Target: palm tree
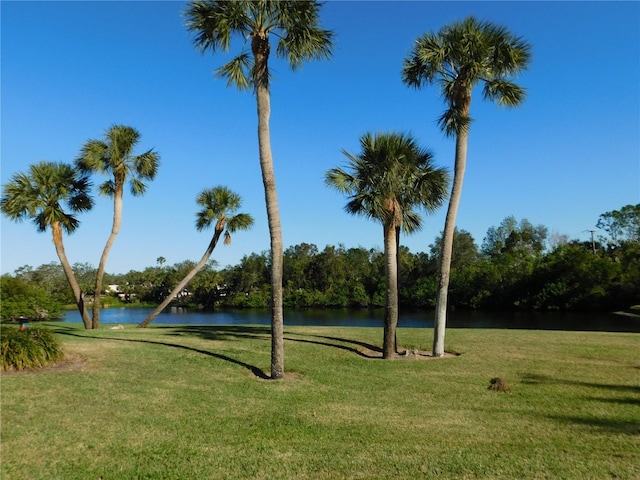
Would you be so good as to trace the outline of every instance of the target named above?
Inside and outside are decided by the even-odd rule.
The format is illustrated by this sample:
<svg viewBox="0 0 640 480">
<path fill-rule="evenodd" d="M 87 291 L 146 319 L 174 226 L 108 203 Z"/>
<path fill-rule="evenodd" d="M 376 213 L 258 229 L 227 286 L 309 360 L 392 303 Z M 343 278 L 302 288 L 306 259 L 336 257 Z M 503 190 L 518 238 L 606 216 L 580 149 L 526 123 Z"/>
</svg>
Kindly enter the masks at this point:
<svg viewBox="0 0 640 480">
<path fill-rule="evenodd" d="M 421 205 L 428 212 L 434 211 L 445 199 L 448 181 L 446 170 L 432 166 L 432 153 L 420 147 L 410 135 L 393 133 L 372 135 L 368 133 L 360 138 L 362 153 L 355 155 L 343 150 L 344 155 L 348 158 L 348 171 L 341 168 L 335 168 L 328 171 L 325 177 L 327 185 L 349 196 L 345 209 L 349 214 L 362 215 L 379 221 L 383 224 L 386 283 L 386 307 L 384 323 L 383 358 L 392 358 L 396 352 L 396 329 L 398 318 L 398 252 L 400 229 L 410 234 L 421 229 L 421 217 L 413 208 Z"/>
<path fill-rule="evenodd" d="M 241 205 L 241 197 L 225 187 L 218 186 L 214 188 L 204 190 L 198 195 L 196 203 L 204 208 L 197 213 L 196 228 L 201 231 L 215 223 L 214 233 L 209 245 L 201 259 L 175 287 L 162 303 L 141 322 L 138 326 L 142 328 L 146 327 L 184 288 L 201 269 L 205 266 L 215 247 L 221 234 L 225 231 L 224 245 L 230 244 L 231 240 L 230 234 L 238 230 L 247 230 L 252 226 L 254 221 L 251 215 L 243 213 L 235 214 Z"/>
<path fill-rule="evenodd" d="M 120 125 L 114 125 L 105 132 L 105 140 L 89 140 L 83 147 L 79 156 L 76 160 L 76 164 L 80 171 L 87 173 L 99 173 L 113 177 L 100 185 L 99 190 L 102 195 L 113 197 L 114 203 L 114 208 L 112 228 L 106 243 L 97 269 L 95 287 L 93 309 L 92 328 L 96 329 L 99 325 L 100 305 L 100 297 L 102 289 L 102 284 L 107 258 L 114 241 L 120 230 L 122 221 L 123 197 L 125 184 L 129 181 L 131 193 L 135 196 L 143 195 L 147 189 L 143 180 L 153 180 L 157 172 L 159 161 L 159 155 L 151 149 L 139 155 L 133 155 L 133 150 L 140 138 L 139 132 L 131 127 Z"/>
<path fill-rule="evenodd" d="M 436 34 L 428 33 L 418 38 L 408 58 L 404 60 L 402 75 L 404 84 L 417 88 L 434 83 L 438 83 L 448 107 L 438 120 L 440 127 L 447 136 L 456 138 L 454 178 L 444 229 L 437 301 L 433 351 L 434 356 L 443 356 L 451 257 L 456 218 L 461 194 L 466 162 L 469 126 L 471 122 L 470 111 L 473 88 L 483 82 L 483 97 L 502 106 L 519 106 L 525 99 L 525 90 L 509 79 L 527 68 L 531 56 L 529 43 L 514 35 L 505 28 L 488 22 L 480 22 L 471 17 L 462 21 L 446 26 Z"/>
<path fill-rule="evenodd" d="M 196 0 L 190 2 L 186 12 L 187 28 L 194 35 L 194 45 L 199 51 L 229 52 L 231 39 L 235 36 L 244 42 L 239 55 L 215 71 L 218 76 L 227 80 L 227 85 L 243 90 L 254 90 L 257 103 L 259 156 L 264 188 L 270 237 L 271 257 L 272 314 L 271 323 L 272 340 L 271 359 L 271 379 L 278 379 L 284 377 L 283 308 L 282 304 L 283 250 L 282 236 L 270 140 L 270 97 L 269 84 L 271 73 L 268 65 L 271 49 L 270 40 L 273 34 L 277 39 L 275 55 L 286 60 L 292 69 L 300 68 L 305 60 L 330 58 L 332 46 L 332 32 L 319 28 L 319 10 L 322 4 L 316 1 L 234 0 Z M 250 39 L 250 54 L 245 48 Z"/>
<path fill-rule="evenodd" d="M 5 216 L 14 221 L 19 222 L 25 219 L 31 219 L 39 232 L 45 232 L 47 228 L 51 228 L 55 248 L 72 291 L 79 311 L 82 317 L 85 328 L 91 329 L 91 320 L 84 304 L 83 293 L 67 258 L 63 243 L 63 233 L 72 234 L 80 224 L 74 214 L 90 210 L 94 203 L 89 194 L 91 185 L 88 178 L 68 164 L 49 162 L 40 162 L 29 167 L 28 173 L 19 173 L 14 175 L 9 183 L 3 186 L 3 193 L 0 202 L 0 209 Z"/>
</svg>

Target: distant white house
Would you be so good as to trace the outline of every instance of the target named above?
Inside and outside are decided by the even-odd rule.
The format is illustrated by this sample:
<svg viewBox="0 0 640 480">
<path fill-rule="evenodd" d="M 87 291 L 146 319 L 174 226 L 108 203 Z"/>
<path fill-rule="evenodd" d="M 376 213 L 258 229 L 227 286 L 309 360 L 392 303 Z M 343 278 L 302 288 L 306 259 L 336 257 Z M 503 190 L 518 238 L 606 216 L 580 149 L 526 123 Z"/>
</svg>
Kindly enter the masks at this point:
<svg viewBox="0 0 640 480">
<path fill-rule="evenodd" d="M 116 294 L 119 299 L 128 301 L 133 297 L 135 297 L 135 294 L 130 294 L 124 293 L 120 291 L 119 285 L 111 284 L 106 286 L 105 293 L 108 294 Z"/>
</svg>

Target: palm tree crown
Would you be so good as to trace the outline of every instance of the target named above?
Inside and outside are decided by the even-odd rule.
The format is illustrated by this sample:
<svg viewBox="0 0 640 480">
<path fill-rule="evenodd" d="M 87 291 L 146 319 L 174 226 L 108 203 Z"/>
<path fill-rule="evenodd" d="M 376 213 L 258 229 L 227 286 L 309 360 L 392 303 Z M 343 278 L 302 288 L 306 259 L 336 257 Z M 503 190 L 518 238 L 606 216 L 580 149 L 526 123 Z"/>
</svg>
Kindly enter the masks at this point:
<svg viewBox="0 0 640 480">
<path fill-rule="evenodd" d="M 314 1 L 240 0 L 198 0 L 190 2 L 186 13 L 188 31 L 194 33 L 194 46 L 201 51 L 229 51 L 232 37 L 237 36 L 244 42 L 241 53 L 216 71 L 217 76 L 227 79 L 227 86 L 233 85 L 242 90 L 258 86 L 268 86 L 270 74 L 265 64 L 270 52 L 269 36 L 273 34 L 278 38 L 275 52 L 278 57 L 286 60 L 292 69 L 300 68 L 305 60 L 329 58 L 331 54 L 333 32 L 318 27 L 320 2 Z M 245 50 L 246 44 L 250 38 L 252 56 Z"/>
<path fill-rule="evenodd" d="M 3 213 L 10 219 L 16 221 L 21 221 L 28 218 L 32 219 L 39 232 L 45 231 L 54 224 L 59 224 L 63 230 L 70 234 L 76 230 L 79 224 L 75 214 L 90 210 L 93 205 L 93 201 L 89 194 L 91 185 L 89 179 L 71 166 L 63 163 L 42 162 L 30 166 L 28 173 L 19 173 L 14 175 L 9 183 L 4 186 L 0 207 Z"/>
<path fill-rule="evenodd" d="M 253 224 L 254 221 L 251 215 L 243 213 L 236 214 L 235 212 L 241 207 L 241 197 L 227 188 L 220 186 L 204 190 L 197 196 L 196 203 L 203 208 L 196 213 L 196 227 L 199 232 L 215 224 L 215 229 L 220 232 L 226 228 L 224 244 L 229 244 L 231 240 L 230 234 L 236 231 L 249 229 Z"/>
<path fill-rule="evenodd" d="M 531 58 L 530 45 L 521 38 L 512 34 L 505 28 L 489 22 L 481 22 L 470 16 L 463 21 L 447 25 L 437 33 L 427 33 L 417 39 L 409 57 L 405 59 L 402 72 L 402 77 L 405 84 L 417 88 L 427 84 L 439 83 L 443 95 L 449 107 L 439 118 L 439 125 L 448 137 L 468 128 L 470 122 L 469 107 L 473 88 L 480 82 L 484 84 L 483 97 L 500 105 L 515 106 L 521 104 L 525 96 L 525 90 L 508 79 L 526 69 Z"/>
<path fill-rule="evenodd" d="M 337 168 L 329 170 L 326 175 L 326 184 L 350 196 L 344 209 L 349 213 L 376 219 L 385 224 L 400 226 L 407 233 L 413 233 L 421 228 L 421 216 L 412 209 L 416 206 L 422 206 L 428 211 L 434 210 L 442 204 L 446 195 L 448 176 L 443 169 L 434 167 L 432 153 L 420 147 L 410 135 L 393 133 L 385 134 L 375 134 L 367 133 L 360 138 L 362 153 L 355 155 L 343 150 L 343 154 L 348 158 L 348 170 Z"/>
<path fill-rule="evenodd" d="M 85 143 L 76 162 L 77 167 L 84 172 L 94 172 L 114 177 L 100 185 L 100 194 L 112 196 L 123 187 L 128 179 L 130 182 L 131 193 L 136 196 L 143 195 L 147 189 L 144 180 L 153 180 L 156 176 L 159 164 L 159 155 L 151 149 L 139 155 L 133 155 L 133 151 L 140 138 L 140 133 L 134 128 L 122 125 L 114 125 L 105 132 L 105 140 L 90 140 Z"/>
</svg>

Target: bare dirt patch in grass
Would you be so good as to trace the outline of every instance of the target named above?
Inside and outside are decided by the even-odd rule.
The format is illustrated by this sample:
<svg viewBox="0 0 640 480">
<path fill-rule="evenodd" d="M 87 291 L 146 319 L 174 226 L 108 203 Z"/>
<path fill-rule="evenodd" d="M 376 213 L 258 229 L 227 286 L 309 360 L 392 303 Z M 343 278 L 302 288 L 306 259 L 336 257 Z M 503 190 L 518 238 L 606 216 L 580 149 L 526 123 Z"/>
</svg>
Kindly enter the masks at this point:
<svg viewBox="0 0 640 480">
<path fill-rule="evenodd" d="M 0 376 L 9 375 L 32 374 L 50 372 L 73 372 L 82 370 L 86 360 L 82 355 L 67 353 L 62 361 L 56 362 L 47 366 L 34 369 L 10 370 L 4 370 L 0 372 Z"/>
<path fill-rule="evenodd" d="M 437 357 L 431 353 L 433 352 L 416 349 L 408 349 L 398 348 L 398 353 L 394 354 L 393 360 L 412 360 L 416 361 L 423 360 L 432 360 L 448 358 L 454 358 L 460 355 L 459 353 L 445 352 L 443 356 Z M 357 351 L 363 356 L 370 359 L 382 359 L 383 355 L 381 351 L 374 350 L 367 348 L 361 348 Z"/>
</svg>

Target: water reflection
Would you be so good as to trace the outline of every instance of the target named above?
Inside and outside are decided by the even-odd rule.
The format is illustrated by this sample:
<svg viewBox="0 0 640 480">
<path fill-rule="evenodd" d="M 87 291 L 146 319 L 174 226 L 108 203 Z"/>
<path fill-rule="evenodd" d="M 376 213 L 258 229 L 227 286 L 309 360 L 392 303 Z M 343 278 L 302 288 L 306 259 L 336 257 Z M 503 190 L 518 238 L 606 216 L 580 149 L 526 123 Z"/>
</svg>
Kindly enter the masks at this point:
<svg viewBox="0 0 640 480">
<path fill-rule="evenodd" d="M 447 326 L 451 328 L 496 328 L 550 330 L 627 332 L 640 333 L 640 318 L 605 313 L 529 312 L 494 312 L 456 311 L 449 314 Z M 230 310 L 211 312 L 188 312 L 181 309 L 174 309 L 159 314 L 151 324 L 211 325 L 270 325 L 270 312 L 266 310 Z M 293 310 L 285 311 L 285 325 L 314 326 L 339 326 L 382 327 L 384 310 L 339 310 Z M 142 322 L 152 309 L 132 309 L 116 308 L 102 310 L 100 318 L 103 324 L 136 324 Z M 410 328 L 433 328 L 434 311 L 400 311 L 399 327 Z M 78 311 L 67 311 L 62 321 L 69 322 L 82 322 Z"/>
</svg>

